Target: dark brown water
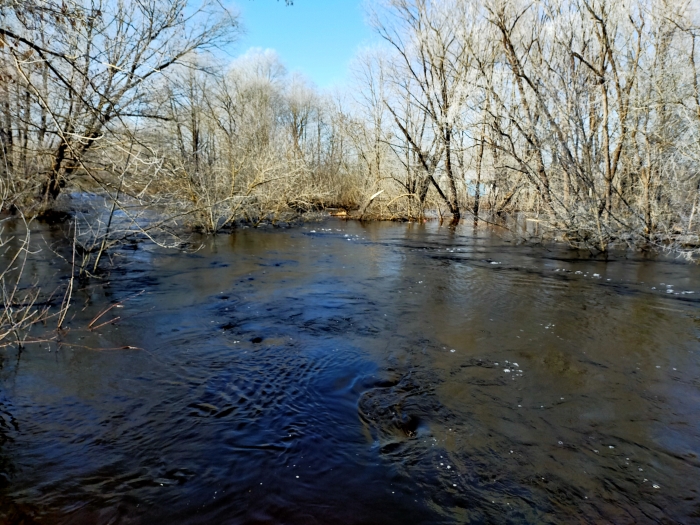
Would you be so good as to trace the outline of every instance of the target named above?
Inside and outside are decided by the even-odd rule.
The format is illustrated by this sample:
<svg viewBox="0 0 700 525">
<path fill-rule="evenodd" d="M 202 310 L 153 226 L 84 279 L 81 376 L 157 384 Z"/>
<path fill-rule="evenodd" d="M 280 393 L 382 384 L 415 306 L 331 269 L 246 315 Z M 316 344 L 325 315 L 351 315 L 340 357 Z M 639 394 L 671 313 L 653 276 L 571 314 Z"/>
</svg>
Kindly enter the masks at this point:
<svg viewBox="0 0 700 525">
<path fill-rule="evenodd" d="M 147 249 L 125 250 L 109 280 L 77 293 L 66 346 L 34 346 L 21 353 L 0 349 L 0 523 L 260 524 L 553 523 L 700 523 L 700 268 L 670 259 L 645 260 L 636 254 L 598 262 L 564 250 L 518 246 L 490 232 L 412 225 L 329 222 L 284 231 L 244 231 L 210 240 L 200 252 L 188 254 Z M 108 305 L 145 290 L 111 312 L 122 318 L 95 331 L 85 330 L 90 320 Z"/>
</svg>

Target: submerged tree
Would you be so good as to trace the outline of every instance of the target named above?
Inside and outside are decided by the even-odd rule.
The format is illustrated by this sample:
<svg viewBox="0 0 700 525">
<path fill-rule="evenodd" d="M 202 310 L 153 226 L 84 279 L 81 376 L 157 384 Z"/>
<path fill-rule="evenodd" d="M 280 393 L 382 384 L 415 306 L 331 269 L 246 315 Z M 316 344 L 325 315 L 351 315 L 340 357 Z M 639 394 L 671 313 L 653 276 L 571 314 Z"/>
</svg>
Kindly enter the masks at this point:
<svg viewBox="0 0 700 525">
<path fill-rule="evenodd" d="M 611 243 L 659 247 L 665 243 L 699 243 L 695 217 L 698 204 L 698 76 L 698 13 L 687 0 L 638 0 L 626 5 L 599 0 L 546 0 L 534 3 L 511 0 L 387 0 L 374 10 L 374 25 L 387 44 L 382 51 L 382 101 L 390 117 L 384 135 L 405 137 L 405 149 L 415 155 L 432 187 L 456 219 L 466 207 L 477 216 L 486 205 L 495 213 L 519 210 L 538 213 L 540 222 L 573 244 L 605 251 Z M 384 164 L 404 190 L 410 177 L 400 175 L 402 167 Z"/>
</svg>

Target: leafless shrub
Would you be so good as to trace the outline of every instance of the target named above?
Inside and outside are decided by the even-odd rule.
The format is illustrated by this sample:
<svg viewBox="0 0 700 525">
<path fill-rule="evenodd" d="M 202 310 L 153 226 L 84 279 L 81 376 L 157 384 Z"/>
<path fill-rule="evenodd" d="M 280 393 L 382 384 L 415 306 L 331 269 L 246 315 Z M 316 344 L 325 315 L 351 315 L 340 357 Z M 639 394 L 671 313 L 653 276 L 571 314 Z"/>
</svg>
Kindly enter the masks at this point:
<svg viewBox="0 0 700 525">
<path fill-rule="evenodd" d="M 30 249 L 30 233 L 29 224 L 21 218 L 19 224 L 20 236 L 6 234 L 4 224 L 0 230 L 0 256 L 2 260 L 2 270 L 0 274 L 0 307 L 2 311 L 0 315 L 0 346 L 16 345 L 20 349 L 25 345 L 31 329 L 36 324 L 45 322 L 49 317 L 50 309 L 46 303 L 40 304 L 41 290 L 37 284 L 28 280 L 27 267 L 28 260 L 32 253 Z"/>
</svg>

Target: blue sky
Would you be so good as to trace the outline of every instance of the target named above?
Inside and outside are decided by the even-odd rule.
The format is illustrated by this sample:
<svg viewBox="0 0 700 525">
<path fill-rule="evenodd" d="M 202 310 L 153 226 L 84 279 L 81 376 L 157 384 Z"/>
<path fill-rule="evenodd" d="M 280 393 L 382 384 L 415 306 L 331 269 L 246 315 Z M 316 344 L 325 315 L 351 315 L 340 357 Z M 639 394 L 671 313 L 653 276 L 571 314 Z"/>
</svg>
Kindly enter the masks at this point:
<svg viewBox="0 0 700 525">
<path fill-rule="evenodd" d="M 284 0 L 235 0 L 234 4 L 240 12 L 246 32 L 233 51 L 234 56 L 242 54 L 252 47 L 275 49 L 289 71 L 300 71 L 320 88 L 326 88 L 343 83 L 347 76 L 349 63 L 358 49 L 377 40 L 373 30 L 365 24 L 363 0 L 294 0 L 293 6 L 286 6 Z"/>
</svg>

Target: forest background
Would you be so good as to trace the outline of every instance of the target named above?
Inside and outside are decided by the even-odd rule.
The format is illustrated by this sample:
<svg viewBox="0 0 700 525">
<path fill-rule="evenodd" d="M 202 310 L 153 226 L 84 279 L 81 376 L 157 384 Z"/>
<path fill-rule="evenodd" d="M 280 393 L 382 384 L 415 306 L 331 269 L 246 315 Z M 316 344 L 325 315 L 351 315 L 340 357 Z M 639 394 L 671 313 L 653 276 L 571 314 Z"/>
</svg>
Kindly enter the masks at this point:
<svg viewBox="0 0 700 525">
<path fill-rule="evenodd" d="M 512 217 L 536 222 L 539 231 L 577 247 L 603 253 L 618 244 L 636 249 L 670 250 L 693 258 L 700 244 L 697 216 L 700 196 L 700 22 L 697 6 L 690 0 L 387 0 L 369 3 L 367 16 L 383 43 L 360 51 L 354 62 L 354 80 L 343 92 L 323 93 L 300 75 L 289 73 L 274 52 L 262 50 L 231 59 L 218 52 L 240 37 L 240 17 L 217 1 L 157 0 L 26 1 L 0 0 L 0 204 L 5 212 L 31 219 L 86 205 L 98 210 L 75 221 L 75 238 L 83 255 L 83 267 L 97 269 L 103 250 L 136 232 L 163 243 L 180 227 L 214 233 L 246 224 L 277 223 L 311 211 L 328 210 L 364 219 L 471 219 L 506 225 Z"/>
</svg>

